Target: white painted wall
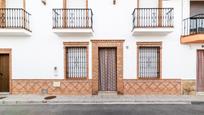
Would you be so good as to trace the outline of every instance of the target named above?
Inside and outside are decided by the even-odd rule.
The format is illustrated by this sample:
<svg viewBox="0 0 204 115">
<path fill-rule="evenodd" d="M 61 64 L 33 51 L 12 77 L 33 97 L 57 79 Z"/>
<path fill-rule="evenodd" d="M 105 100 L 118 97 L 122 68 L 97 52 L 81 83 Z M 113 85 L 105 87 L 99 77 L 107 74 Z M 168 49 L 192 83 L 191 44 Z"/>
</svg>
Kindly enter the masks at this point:
<svg viewBox="0 0 204 115">
<path fill-rule="evenodd" d="M 47 4 L 45 7 L 40 0 L 27 0 L 27 11 L 31 13 L 32 15 L 31 21 L 32 25 L 32 37 L 12 37 L 0 36 L 0 48 L 12 48 L 12 69 L 13 79 L 64 79 L 64 65 L 63 59 L 64 57 L 63 42 L 78 41 L 89 41 L 92 39 L 125 39 L 124 50 L 124 79 L 136 79 L 136 52 L 136 42 L 147 41 L 151 42 L 156 41 L 163 41 L 162 54 L 162 75 L 163 79 L 196 79 L 196 49 L 201 49 L 201 44 L 193 45 L 181 45 L 180 42 L 181 26 L 182 18 L 189 17 L 189 0 L 169 0 L 164 2 L 164 6 L 174 8 L 175 18 L 174 22 L 175 22 L 174 32 L 166 35 L 139 35 L 133 36 L 131 31 L 132 29 L 132 15 L 133 10 L 137 5 L 136 0 L 117 0 L 117 4 L 113 6 L 112 0 L 89 0 L 89 7 L 92 8 L 94 14 L 93 18 L 94 24 L 94 31 L 93 36 L 75 36 L 71 35 L 66 37 L 60 37 L 55 34 L 52 30 L 52 8 L 62 8 L 62 0 L 47 0 Z M 89 47 L 89 77 L 92 78 L 92 74 L 91 49 L 91 44 Z M 55 77 L 54 68 L 56 65 L 58 68 L 58 75 Z M 14 3 L 9 3 L 12 5 Z"/>
</svg>

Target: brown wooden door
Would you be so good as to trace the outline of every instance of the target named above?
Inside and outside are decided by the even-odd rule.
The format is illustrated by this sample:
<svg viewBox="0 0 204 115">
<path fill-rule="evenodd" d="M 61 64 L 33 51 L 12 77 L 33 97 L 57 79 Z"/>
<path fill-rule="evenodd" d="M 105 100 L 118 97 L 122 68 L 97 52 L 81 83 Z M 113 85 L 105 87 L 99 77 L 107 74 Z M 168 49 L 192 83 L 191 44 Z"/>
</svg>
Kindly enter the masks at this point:
<svg viewBox="0 0 204 115">
<path fill-rule="evenodd" d="M 99 50 L 99 90 L 102 91 L 116 91 L 117 89 L 116 84 L 117 84 L 116 80 L 117 82 L 117 75 L 116 71 L 117 73 L 116 66 L 116 48 L 102 48 L 100 49 Z"/>
<path fill-rule="evenodd" d="M 6 24 L 5 14 L 5 10 L 1 8 L 6 8 L 6 0 L 0 0 L 0 28 L 4 28 Z"/>
<path fill-rule="evenodd" d="M 204 50 L 198 50 L 197 53 L 197 91 L 200 92 L 204 92 Z"/>
<path fill-rule="evenodd" d="M 9 92 L 9 55 L 7 54 L 0 54 L 0 92 Z"/>
</svg>

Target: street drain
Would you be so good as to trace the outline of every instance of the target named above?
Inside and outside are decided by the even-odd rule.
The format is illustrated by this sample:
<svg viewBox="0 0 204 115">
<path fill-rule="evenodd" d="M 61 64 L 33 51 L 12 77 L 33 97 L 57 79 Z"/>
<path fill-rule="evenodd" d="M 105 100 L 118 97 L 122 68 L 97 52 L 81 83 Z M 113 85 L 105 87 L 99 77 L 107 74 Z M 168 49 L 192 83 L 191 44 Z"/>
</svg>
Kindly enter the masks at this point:
<svg viewBox="0 0 204 115">
<path fill-rule="evenodd" d="M 7 97 L 5 97 L 0 97 L 0 99 L 3 99 Z"/>
<path fill-rule="evenodd" d="M 43 99 L 48 100 L 54 99 L 57 97 L 55 96 L 48 96 Z"/>
</svg>

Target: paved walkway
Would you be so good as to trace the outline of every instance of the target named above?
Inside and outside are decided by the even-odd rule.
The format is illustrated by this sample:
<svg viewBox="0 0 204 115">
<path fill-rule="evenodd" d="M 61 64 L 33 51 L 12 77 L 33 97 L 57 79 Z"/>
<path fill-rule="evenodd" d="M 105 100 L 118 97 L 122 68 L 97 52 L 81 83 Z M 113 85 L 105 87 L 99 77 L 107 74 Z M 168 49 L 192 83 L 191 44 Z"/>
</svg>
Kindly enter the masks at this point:
<svg viewBox="0 0 204 115">
<path fill-rule="evenodd" d="M 183 104 L 200 103 L 204 103 L 204 96 L 58 96 L 54 99 L 48 100 L 43 99 L 47 96 L 37 95 L 9 95 L 2 99 L 0 98 L 0 105 L 11 104 Z M 3 96 L 0 95 L 0 97 L 3 97 Z"/>
</svg>

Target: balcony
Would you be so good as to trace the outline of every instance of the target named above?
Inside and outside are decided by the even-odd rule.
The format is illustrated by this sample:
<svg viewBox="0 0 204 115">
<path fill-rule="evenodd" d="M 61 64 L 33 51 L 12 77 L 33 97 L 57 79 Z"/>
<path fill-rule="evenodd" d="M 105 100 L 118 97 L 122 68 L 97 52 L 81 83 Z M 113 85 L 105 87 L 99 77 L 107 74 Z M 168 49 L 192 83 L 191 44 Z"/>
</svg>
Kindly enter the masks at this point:
<svg viewBox="0 0 204 115">
<path fill-rule="evenodd" d="M 0 8 L 0 36 L 29 36 L 31 35 L 30 24 L 30 18 L 31 14 L 30 14 L 23 9 L 21 8 Z"/>
<path fill-rule="evenodd" d="M 183 32 L 181 38 L 181 42 L 182 44 L 197 43 L 204 43 L 204 14 L 199 14 L 194 16 L 193 16 L 189 18 L 183 20 Z"/>
<path fill-rule="evenodd" d="M 135 8 L 132 14 L 133 16 L 133 35 L 138 34 L 145 33 L 160 34 L 164 34 L 169 33 L 173 31 L 174 23 L 174 9 L 172 8 Z"/>
<path fill-rule="evenodd" d="M 76 35 L 83 34 L 92 34 L 93 30 L 92 28 L 93 26 L 93 18 L 92 20 L 93 14 L 91 9 L 53 9 L 53 30 L 57 35 L 62 36 L 66 36 L 72 34 L 78 34 Z"/>
</svg>

